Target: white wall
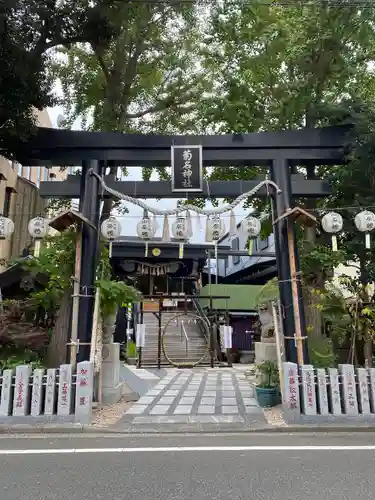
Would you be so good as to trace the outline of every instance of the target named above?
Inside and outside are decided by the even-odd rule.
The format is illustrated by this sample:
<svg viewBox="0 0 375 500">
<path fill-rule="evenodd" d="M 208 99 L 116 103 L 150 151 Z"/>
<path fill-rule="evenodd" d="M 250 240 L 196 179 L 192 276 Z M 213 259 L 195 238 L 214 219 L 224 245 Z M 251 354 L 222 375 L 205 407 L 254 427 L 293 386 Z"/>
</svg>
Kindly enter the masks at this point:
<svg viewBox="0 0 375 500">
<path fill-rule="evenodd" d="M 241 270 L 262 262 L 273 261 L 274 257 L 229 256 L 227 260 L 219 259 L 218 266 L 218 272 L 221 277 L 228 276 Z M 237 232 L 236 236 L 231 236 L 227 235 L 220 241 L 219 245 L 228 245 L 233 249 L 244 251 L 247 238 L 246 239 L 237 227 Z M 252 251 L 255 252 L 275 252 L 274 234 L 271 234 L 267 240 L 261 241 L 258 239 L 254 241 Z"/>
</svg>

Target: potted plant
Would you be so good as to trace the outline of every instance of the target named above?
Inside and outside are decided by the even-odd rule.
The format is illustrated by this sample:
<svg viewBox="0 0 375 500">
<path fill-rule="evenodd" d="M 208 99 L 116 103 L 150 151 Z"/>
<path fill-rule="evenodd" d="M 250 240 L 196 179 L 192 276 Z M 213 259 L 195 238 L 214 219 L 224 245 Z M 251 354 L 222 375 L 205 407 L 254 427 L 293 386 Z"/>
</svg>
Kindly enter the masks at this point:
<svg viewBox="0 0 375 500">
<path fill-rule="evenodd" d="M 255 387 L 255 390 L 259 406 L 264 407 L 270 407 L 275 406 L 280 402 L 279 381 L 279 371 L 276 363 L 268 360 L 254 366 L 258 377 L 258 381 Z"/>
<path fill-rule="evenodd" d="M 132 365 L 136 364 L 137 358 L 137 350 L 136 345 L 132 340 L 128 340 L 126 347 L 126 360 L 128 364 Z"/>
</svg>

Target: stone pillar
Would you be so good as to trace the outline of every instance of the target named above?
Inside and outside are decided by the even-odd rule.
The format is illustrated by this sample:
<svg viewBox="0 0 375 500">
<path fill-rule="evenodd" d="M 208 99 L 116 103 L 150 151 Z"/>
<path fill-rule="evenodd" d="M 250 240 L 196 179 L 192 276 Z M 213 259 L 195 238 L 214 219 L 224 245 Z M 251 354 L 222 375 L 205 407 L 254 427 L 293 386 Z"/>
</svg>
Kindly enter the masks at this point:
<svg viewBox="0 0 375 500">
<path fill-rule="evenodd" d="M 102 373 L 102 403 L 105 405 L 109 405 L 117 403 L 121 398 L 122 384 L 120 378 L 120 343 L 107 342 L 109 343 L 103 343 L 102 350 L 102 363 L 101 367 Z"/>
</svg>

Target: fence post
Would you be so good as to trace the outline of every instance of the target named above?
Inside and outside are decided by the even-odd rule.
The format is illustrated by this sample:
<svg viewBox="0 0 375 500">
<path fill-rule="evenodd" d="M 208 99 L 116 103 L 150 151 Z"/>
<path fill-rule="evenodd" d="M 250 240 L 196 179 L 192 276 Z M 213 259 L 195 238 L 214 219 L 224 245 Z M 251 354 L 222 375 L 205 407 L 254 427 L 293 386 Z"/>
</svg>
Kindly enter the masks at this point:
<svg viewBox="0 0 375 500">
<path fill-rule="evenodd" d="M 368 415 L 370 414 L 369 389 L 368 384 L 368 373 L 367 369 L 363 368 L 357 368 L 358 395 L 359 397 L 359 409 L 361 414 Z"/>
<path fill-rule="evenodd" d="M 305 415 L 317 415 L 317 406 L 315 384 L 315 377 L 314 370 L 313 366 L 309 365 L 303 365 L 301 368 L 301 375 L 302 397 L 302 410 Z"/>
<path fill-rule="evenodd" d="M 93 392 L 93 375 L 94 371 L 93 367 L 93 363 L 86 361 L 77 364 L 76 385 L 75 412 L 75 418 L 79 421 L 90 422 L 92 414 Z"/>
<path fill-rule="evenodd" d="M 287 409 L 295 414 L 300 414 L 301 410 L 300 405 L 300 396 L 299 387 L 298 372 L 298 368 L 297 364 L 291 362 L 287 362 L 283 364 L 283 375 L 284 379 L 283 388 L 282 395 L 283 393 L 283 402 Z"/>
<path fill-rule="evenodd" d="M 318 368 L 316 371 L 317 376 L 316 376 L 318 392 L 318 396 L 319 400 L 318 399 L 319 413 L 321 415 L 329 415 L 328 398 L 327 385 L 326 372 L 324 368 Z"/>
<path fill-rule="evenodd" d="M 341 375 L 344 413 L 350 415 L 358 415 L 358 405 L 356 387 L 355 374 L 353 365 L 341 364 L 339 367 Z"/>
<path fill-rule="evenodd" d="M 13 402 L 13 416 L 27 416 L 29 409 L 30 390 L 29 381 L 32 369 L 30 365 L 21 365 L 16 367 L 16 371 L 15 386 Z"/>
<path fill-rule="evenodd" d="M 72 409 L 72 365 L 70 364 L 60 365 L 59 374 L 58 399 L 57 410 L 57 415 L 66 416 L 70 416 Z"/>
<path fill-rule="evenodd" d="M 331 407 L 331 411 L 333 415 L 342 415 L 341 399 L 340 392 L 339 377 L 338 368 L 328 368 L 329 384 L 330 397 Z"/>
<path fill-rule="evenodd" d="M 42 412 L 43 402 L 43 379 L 45 371 L 44 369 L 35 369 L 33 373 L 32 384 L 31 407 L 31 416 L 40 416 Z"/>
<path fill-rule="evenodd" d="M 375 413 L 375 368 L 371 368 L 369 369 L 370 389 L 370 396 L 371 412 L 374 413 Z"/>
<path fill-rule="evenodd" d="M 56 400 L 56 374 L 57 370 L 55 368 L 47 369 L 46 382 L 45 399 L 45 403 L 44 414 L 49 416 L 55 414 Z"/>
<path fill-rule="evenodd" d="M 0 416 L 8 416 L 12 413 L 13 390 L 12 382 L 14 374 L 14 369 L 5 369 L 2 374 L 2 382 L 0 404 Z"/>
</svg>

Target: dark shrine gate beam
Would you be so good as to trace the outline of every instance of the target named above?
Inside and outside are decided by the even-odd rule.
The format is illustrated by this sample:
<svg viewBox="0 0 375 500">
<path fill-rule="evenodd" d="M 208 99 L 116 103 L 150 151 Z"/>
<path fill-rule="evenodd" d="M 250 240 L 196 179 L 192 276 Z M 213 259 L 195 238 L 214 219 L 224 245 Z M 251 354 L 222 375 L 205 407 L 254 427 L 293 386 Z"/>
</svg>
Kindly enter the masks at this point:
<svg viewBox="0 0 375 500">
<path fill-rule="evenodd" d="M 37 134 L 26 143 L 20 143 L 15 155 L 18 162 L 31 166 L 80 165 L 83 160 L 111 161 L 114 165 L 131 166 L 169 166 L 171 161 L 171 145 L 201 145 L 203 149 L 203 164 L 207 166 L 218 166 L 223 165 L 242 166 L 254 164 L 268 167 L 271 160 L 281 158 L 288 159 L 291 163 L 338 164 L 345 162 L 345 149 L 348 142 L 347 137 L 349 126 L 288 131 L 199 136 L 167 136 L 92 132 L 39 128 Z"/>
<path fill-rule="evenodd" d="M 187 197 L 191 199 L 198 198 L 206 198 L 209 196 L 213 198 L 235 198 L 252 189 L 259 184 L 260 180 L 246 181 L 210 181 L 207 186 L 206 182 L 203 183 L 203 191 L 189 194 L 171 192 L 171 185 L 170 181 L 114 181 L 107 178 L 106 182 L 108 186 L 126 195 L 141 198 L 166 198 Z M 49 181 L 40 183 L 40 196 L 46 198 L 79 198 L 80 194 L 80 176 L 74 175 L 69 175 L 66 181 L 54 182 Z M 330 185 L 328 181 L 314 180 L 307 180 L 301 175 L 291 175 L 292 197 L 323 197 L 330 195 Z M 267 193 L 266 188 L 262 188 L 257 192 L 257 197 L 267 197 Z M 104 196 L 110 196 L 105 191 Z"/>
</svg>

